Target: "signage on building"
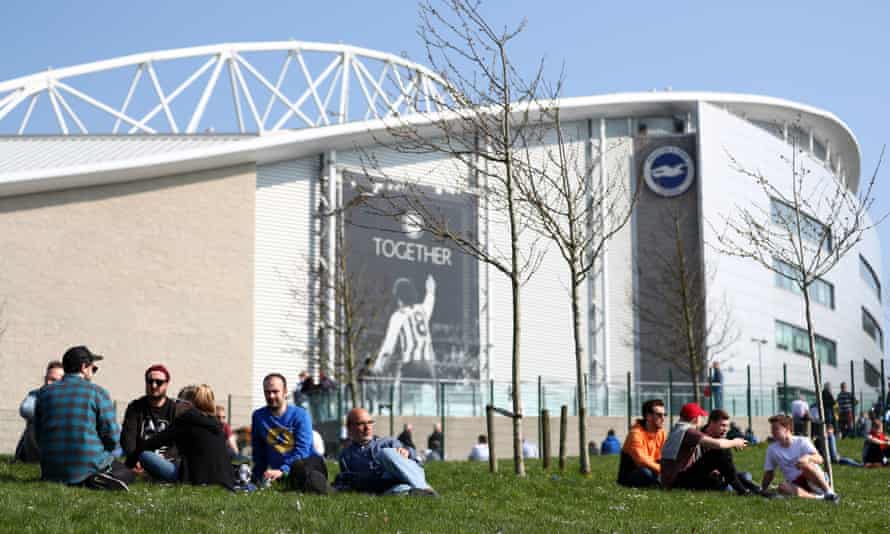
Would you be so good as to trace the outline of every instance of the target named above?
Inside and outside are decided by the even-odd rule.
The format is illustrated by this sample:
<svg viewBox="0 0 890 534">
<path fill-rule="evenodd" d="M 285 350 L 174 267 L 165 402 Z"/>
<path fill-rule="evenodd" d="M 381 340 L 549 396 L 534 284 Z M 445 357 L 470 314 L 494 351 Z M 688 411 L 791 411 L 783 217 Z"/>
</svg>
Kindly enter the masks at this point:
<svg viewBox="0 0 890 534">
<path fill-rule="evenodd" d="M 685 193 L 693 183 L 695 176 L 695 168 L 693 159 L 686 150 L 672 144 L 666 144 L 653 149 L 643 161 L 642 170 L 645 182 L 651 191 L 663 197 L 674 197 Z"/>
<path fill-rule="evenodd" d="M 379 301 L 369 308 L 365 338 L 361 345 L 360 362 L 370 362 L 370 375 L 382 378 L 479 379 L 479 339 L 478 262 L 450 242 L 437 239 L 423 229 L 422 220 L 413 201 L 422 201 L 424 208 L 445 218 L 453 231 L 474 236 L 477 226 L 477 198 L 471 194 L 446 192 L 430 187 L 412 186 L 408 188 L 393 182 L 371 181 L 358 175 L 346 174 L 343 181 L 343 206 L 351 206 L 344 215 L 344 244 L 347 278 L 355 281 L 355 286 L 373 288 L 370 294 Z M 397 217 L 388 216 L 398 204 L 406 206 Z M 411 194 L 411 202 L 399 201 Z"/>
</svg>

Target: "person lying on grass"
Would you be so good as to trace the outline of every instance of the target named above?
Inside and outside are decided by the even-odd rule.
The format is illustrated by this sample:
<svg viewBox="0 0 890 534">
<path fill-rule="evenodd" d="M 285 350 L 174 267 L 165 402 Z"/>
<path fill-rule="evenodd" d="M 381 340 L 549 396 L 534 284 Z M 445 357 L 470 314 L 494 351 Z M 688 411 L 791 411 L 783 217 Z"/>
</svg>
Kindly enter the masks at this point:
<svg viewBox="0 0 890 534">
<path fill-rule="evenodd" d="M 379 494 L 391 495 L 406 494 L 418 496 L 438 496 L 426 481 L 424 469 L 418 462 L 414 449 L 404 447 L 400 441 L 391 437 L 381 438 L 374 436 L 374 421 L 366 410 L 354 407 L 347 415 L 347 429 L 350 442 L 349 446 L 342 450 L 339 457 L 340 472 L 333 483 L 337 490 L 348 490 Z"/>
<path fill-rule="evenodd" d="M 672 428 L 662 449 L 662 461 L 661 484 L 666 489 L 678 488 L 702 490 L 723 490 L 728 483 L 739 495 L 747 495 L 752 493 L 739 479 L 731 455 L 722 452 L 729 449 L 744 449 L 748 443 L 743 439 L 737 438 L 732 440 L 711 437 L 698 430 L 707 414 L 697 403 L 691 402 L 682 407 L 679 420 Z"/>
<path fill-rule="evenodd" d="M 829 485 L 820 466 L 825 461 L 808 438 L 792 435 L 793 423 L 792 418 L 784 414 L 769 417 L 771 434 L 775 441 L 768 446 L 764 466 L 764 473 L 761 485 L 762 491 L 767 491 L 773 479 L 776 467 L 780 468 L 785 479 L 778 487 L 779 492 L 786 495 L 812 499 L 821 499 L 837 503 L 840 498 Z"/>
</svg>

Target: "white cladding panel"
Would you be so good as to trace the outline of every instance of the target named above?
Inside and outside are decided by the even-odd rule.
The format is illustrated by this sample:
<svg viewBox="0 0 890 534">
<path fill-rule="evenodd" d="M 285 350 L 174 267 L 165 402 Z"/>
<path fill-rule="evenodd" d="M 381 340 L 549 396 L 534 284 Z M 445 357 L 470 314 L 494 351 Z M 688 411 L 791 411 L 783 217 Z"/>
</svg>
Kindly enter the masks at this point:
<svg viewBox="0 0 890 534">
<path fill-rule="evenodd" d="M 750 338 L 763 338 L 769 342 L 763 346 L 763 381 L 768 389 L 782 380 L 782 364 L 787 362 L 789 385 L 813 389 L 808 357 L 775 347 L 775 321 L 779 320 L 801 327 L 806 326 L 802 297 L 776 286 L 774 274 L 753 261 L 720 255 L 710 247 L 704 247 L 706 267 L 715 274 L 708 287 L 709 304 L 726 295 L 733 312 L 733 319 L 741 334 L 738 341 L 725 355 L 730 359 L 724 367 L 725 380 L 730 383 L 745 383 L 745 365 L 751 365 L 753 386 L 758 387 L 759 371 L 757 348 Z M 734 169 L 729 159 L 731 154 L 745 169 L 757 170 L 782 189 L 790 188 L 792 171 L 789 163 L 792 153 L 790 145 L 747 121 L 713 105 L 702 103 L 699 109 L 701 179 L 705 242 L 715 243 L 715 232 L 721 231 L 723 218 L 734 215 L 736 206 L 748 206 L 762 209 L 769 214 L 769 198 L 753 180 Z M 867 358 L 877 367 L 883 355 L 877 344 L 862 331 L 861 309 L 864 305 L 884 327 L 880 304 L 864 284 L 859 273 L 859 253 L 863 254 L 880 274 L 880 252 L 877 236 L 872 232 L 829 273 L 824 278 L 834 285 L 836 304 L 835 310 L 813 303 L 813 316 L 816 333 L 837 343 L 837 367 L 823 364 L 824 380 L 832 383 L 836 395 L 840 381 L 849 381 L 849 361 L 855 361 L 857 390 L 864 386 L 862 358 Z M 811 171 L 808 183 L 816 183 L 829 172 L 822 163 L 807 154 L 798 154 L 800 163 Z"/>
<path fill-rule="evenodd" d="M 256 208 L 255 329 L 253 376 L 253 401 L 256 406 L 264 404 L 261 381 L 262 377 L 271 372 L 279 372 L 287 376 L 291 390 L 299 372 L 310 368 L 308 355 L 313 349 L 315 338 L 312 313 L 315 307 L 310 284 L 310 262 L 316 261 L 318 242 L 315 236 L 313 211 L 318 202 L 319 157 L 257 166 Z"/>
<path fill-rule="evenodd" d="M 633 333 L 636 326 L 635 315 L 632 304 L 636 261 L 635 252 L 635 214 L 629 223 L 608 243 L 607 256 L 606 318 L 608 331 L 607 337 L 608 349 L 604 372 L 611 383 L 624 384 L 627 372 L 635 372 L 637 356 L 633 346 Z M 612 176 L 626 176 L 629 189 L 633 187 L 634 175 L 633 138 L 625 136 L 606 138 L 605 172 Z M 607 182 L 614 180 L 608 177 Z"/>
</svg>

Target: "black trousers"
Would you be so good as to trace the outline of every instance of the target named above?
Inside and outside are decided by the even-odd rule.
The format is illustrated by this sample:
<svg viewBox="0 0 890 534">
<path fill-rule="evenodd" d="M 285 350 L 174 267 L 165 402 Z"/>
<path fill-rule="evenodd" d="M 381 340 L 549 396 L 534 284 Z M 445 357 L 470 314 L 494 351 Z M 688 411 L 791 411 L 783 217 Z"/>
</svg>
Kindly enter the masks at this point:
<svg viewBox="0 0 890 534">
<path fill-rule="evenodd" d="M 673 486 L 675 488 L 699 490 L 722 490 L 728 484 L 735 486 L 737 482 L 737 473 L 730 450 L 712 449 L 705 452 L 700 459 L 687 469 L 679 474 Z M 714 476 L 714 471 L 719 472 L 719 476 Z"/>
<path fill-rule="evenodd" d="M 287 484 L 288 488 L 293 490 L 306 491 L 309 474 L 313 471 L 320 472 L 327 480 L 328 476 L 327 466 L 323 458 L 318 456 L 311 456 L 302 460 L 295 461 L 291 466 Z"/>
</svg>

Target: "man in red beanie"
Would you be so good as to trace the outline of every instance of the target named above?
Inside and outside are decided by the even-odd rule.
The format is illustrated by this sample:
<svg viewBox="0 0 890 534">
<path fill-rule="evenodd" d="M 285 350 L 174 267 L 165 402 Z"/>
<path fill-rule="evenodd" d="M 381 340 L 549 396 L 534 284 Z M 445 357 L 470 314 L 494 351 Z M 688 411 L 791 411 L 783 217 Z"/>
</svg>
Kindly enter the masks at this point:
<svg viewBox="0 0 890 534">
<path fill-rule="evenodd" d="M 121 446 L 127 458 L 127 466 L 136 467 L 137 461 L 136 450 L 142 450 L 142 444 L 149 438 L 167 429 L 172 423 L 176 415 L 175 401 L 166 396 L 170 380 L 170 373 L 164 365 L 156 364 L 149 367 L 145 372 L 145 395 L 129 403 L 126 410 L 122 427 Z M 162 464 L 170 469 L 160 469 L 160 473 L 170 473 L 171 481 L 175 481 L 175 470 L 174 465 L 178 460 L 174 446 L 153 451 L 158 464 Z"/>
<path fill-rule="evenodd" d="M 706 435 L 699 430 L 708 414 L 698 403 L 687 403 L 681 408 L 679 420 L 671 430 L 662 449 L 662 460 L 661 483 L 665 489 L 680 488 L 706 490 L 721 490 L 727 482 L 741 495 L 752 493 L 739 479 L 730 456 L 719 454 L 708 454 L 709 450 L 744 449 L 748 442 L 741 438 L 732 439 L 714 438 Z"/>
</svg>

